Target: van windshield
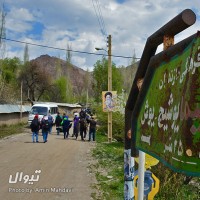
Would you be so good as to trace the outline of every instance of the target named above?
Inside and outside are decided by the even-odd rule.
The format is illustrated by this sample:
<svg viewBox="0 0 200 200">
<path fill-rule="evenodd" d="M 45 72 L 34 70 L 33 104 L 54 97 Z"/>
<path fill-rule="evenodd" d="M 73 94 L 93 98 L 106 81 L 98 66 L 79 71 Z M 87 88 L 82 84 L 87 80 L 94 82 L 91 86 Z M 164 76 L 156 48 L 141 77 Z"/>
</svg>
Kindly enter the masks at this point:
<svg viewBox="0 0 200 200">
<path fill-rule="evenodd" d="M 34 114 L 43 115 L 47 115 L 48 108 L 46 107 L 32 107 L 31 112 L 29 113 L 36 115 Z"/>
</svg>

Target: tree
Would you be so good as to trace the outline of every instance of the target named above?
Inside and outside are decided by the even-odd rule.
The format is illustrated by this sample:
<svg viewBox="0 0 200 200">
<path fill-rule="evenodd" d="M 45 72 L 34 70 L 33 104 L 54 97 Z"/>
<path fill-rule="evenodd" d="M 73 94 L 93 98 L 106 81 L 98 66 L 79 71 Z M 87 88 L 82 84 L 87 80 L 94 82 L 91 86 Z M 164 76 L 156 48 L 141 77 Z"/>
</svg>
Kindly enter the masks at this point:
<svg viewBox="0 0 200 200">
<path fill-rule="evenodd" d="M 86 74 L 84 78 L 85 80 L 84 81 L 86 88 L 86 95 L 85 100 L 86 102 L 86 107 L 89 105 L 87 105 L 89 102 L 88 103 L 89 95 L 90 93 L 91 95 L 90 96 L 92 96 L 92 89 L 90 86 L 91 84 L 91 78 L 89 70 L 87 68 Z"/>
<path fill-rule="evenodd" d="M 17 76 L 16 78 L 17 73 L 21 66 L 21 60 L 20 62 L 19 58 L 15 57 L 11 59 L 10 58 L 6 58 L 1 61 L 1 64 L 0 69 L 2 78 L 6 81 L 7 84 L 14 82 L 15 84 Z"/>
<path fill-rule="evenodd" d="M 16 57 L 11 59 L 9 58 L 8 58 L 1 60 L 0 69 L 0 102 L 5 103 L 10 103 L 15 102 L 20 95 L 20 91 L 17 83 L 17 79 L 18 71 L 20 70 L 21 66 L 21 61 L 17 58 Z"/>
<path fill-rule="evenodd" d="M 28 44 L 26 44 L 24 50 L 24 64 L 27 62 L 29 62 L 29 51 Z"/>
<path fill-rule="evenodd" d="M 93 95 L 96 101 L 99 102 L 101 101 L 101 97 L 102 91 L 107 91 L 108 89 L 108 61 L 107 59 L 103 57 L 102 60 L 98 60 L 94 66 L 93 75 L 93 82 L 92 84 L 94 95 Z M 120 73 L 118 69 L 114 63 L 112 63 L 112 90 L 115 91 L 121 92 L 122 88 L 122 79 Z"/>
<path fill-rule="evenodd" d="M 66 58 L 66 60 L 67 64 L 71 64 L 71 60 L 72 56 L 71 51 L 71 47 L 68 43 L 67 45 Z"/>
<path fill-rule="evenodd" d="M 62 76 L 59 79 L 55 80 L 55 81 L 53 85 L 53 91 L 52 89 L 50 93 L 49 97 L 50 95 L 50 100 L 56 102 L 66 103 L 67 102 L 72 102 L 73 100 L 73 95 L 71 82 L 66 78 L 68 77 Z"/>
<path fill-rule="evenodd" d="M 62 73 L 61 61 L 62 60 L 58 59 L 56 61 L 56 79 L 59 79 L 62 75 L 63 71 Z"/>
<path fill-rule="evenodd" d="M 0 11 L 0 46 L 1 58 L 4 58 L 5 50 L 5 40 L 4 40 L 6 37 L 5 21 L 5 19 L 6 15 L 4 5 L 3 3 L 1 10 Z"/>
<path fill-rule="evenodd" d="M 134 65 L 137 61 L 136 62 L 136 57 L 135 48 L 134 51 L 132 59 L 131 64 L 132 65 Z"/>
<path fill-rule="evenodd" d="M 52 86 L 52 83 L 51 78 L 47 71 L 46 71 L 38 66 L 36 62 L 32 61 L 34 62 L 26 62 L 20 74 L 19 79 L 21 81 L 23 81 L 24 89 L 24 90 L 28 91 L 29 89 L 30 99 L 34 101 L 38 101 L 45 93 L 46 91 L 50 91 Z"/>
</svg>

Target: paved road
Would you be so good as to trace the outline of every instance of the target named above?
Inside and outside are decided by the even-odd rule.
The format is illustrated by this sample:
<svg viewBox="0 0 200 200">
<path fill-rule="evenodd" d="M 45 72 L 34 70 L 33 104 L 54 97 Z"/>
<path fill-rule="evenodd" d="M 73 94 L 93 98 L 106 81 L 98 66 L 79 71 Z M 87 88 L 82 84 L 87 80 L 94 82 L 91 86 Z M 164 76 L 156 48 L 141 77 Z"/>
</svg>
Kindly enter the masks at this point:
<svg viewBox="0 0 200 200">
<path fill-rule="evenodd" d="M 5 200 L 57 200 L 89 200 L 92 192 L 91 186 L 95 181 L 94 175 L 89 172 L 88 166 L 92 161 L 91 154 L 91 150 L 95 145 L 95 143 L 85 142 L 80 141 L 79 137 L 77 141 L 71 137 L 67 140 L 63 140 L 63 135 L 57 136 L 54 129 L 53 135 L 49 135 L 48 143 L 42 143 L 42 136 L 38 136 L 41 143 L 32 143 L 31 135 L 29 129 L 26 129 L 24 133 L 10 137 L 6 139 L 0 140 L 0 199 Z"/>
</svg>

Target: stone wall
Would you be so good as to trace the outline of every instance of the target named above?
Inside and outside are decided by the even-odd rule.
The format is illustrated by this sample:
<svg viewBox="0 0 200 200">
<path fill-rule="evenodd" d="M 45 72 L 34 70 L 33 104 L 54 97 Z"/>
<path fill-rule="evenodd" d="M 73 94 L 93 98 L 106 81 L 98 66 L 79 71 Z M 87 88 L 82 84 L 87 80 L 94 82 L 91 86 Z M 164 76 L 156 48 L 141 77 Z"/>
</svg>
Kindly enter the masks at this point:
<svg viewBox="0 0 200 200">
<path fill-rule="evenodd" d="M 7 125 L 14 124 L 21 122 L 28 123 L 28 112 L 24 112 L 26 113 L 22 113 L 22 119 L 20 119 L 20 113 L 0 113 L 0 125 L 7 124 Z"/>
</svg>

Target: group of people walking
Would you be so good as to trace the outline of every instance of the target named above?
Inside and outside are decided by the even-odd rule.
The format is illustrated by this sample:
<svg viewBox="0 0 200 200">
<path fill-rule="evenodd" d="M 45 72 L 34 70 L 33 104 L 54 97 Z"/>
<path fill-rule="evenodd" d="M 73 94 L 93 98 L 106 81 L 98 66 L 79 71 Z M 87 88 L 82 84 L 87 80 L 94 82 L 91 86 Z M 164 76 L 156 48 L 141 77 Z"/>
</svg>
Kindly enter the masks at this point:
<svg viewBox="0 0 200 200">
<path fill-rule="evenodd" d="M 81 140 L 84 141 L 86 137 L 88 128 L 89 126 L 89 137 L 88 141 L 91 141 L 93 138 L 93 141 L 95 141 L 96 129 L 97 122 L 96 121 L 93 116 L 87 115 L 87 113 L 83 110 L 82 109 L 80 113 L 79 114 L 79 118 L 76 114 L 74 120 L 76 120 L 76 123 L 73 123 L 77 126 L 75 127 L 74 128 L 74 133 L 76 137 L 77 140 L 78 134 L 78 130 L 80 130 L 80 132 Z"/>
<path fill-rule="evenodd" d="M 33 143 L 35 142 L 39 143 L 38 138 L 40 128 L 42 130 L 43 142 L 45 143 L 47 142 L 48 134 L 51 134 L 52 132 L 53 121 L 53 117 L 49 114 L 48 116 L 43 116 L 43 117 L 40 122 L 37 113 L 31 123 L 30 127 L 32 132 L 32 139 Z"/>
<path fill-rule="evenodd" d="M 77 141 L 77 139 L 80 131 L 81 140 L 84 142 L 89 128 L 89 137 L 88 141 L 92 141 L 91 140 L 95 141 L 96 129 L 96 125 L 97 123 L 93 116 L 91 116 L 87 115 L 85 111 L 81 110 L 78 117 L 78 113 L 75 113 L 74 116 L 73 120 L 70 120 L 68 116 L 64 113 L 62 117 L 58 111 L 56 118 L 55 119 L 55 123 L 57 135 L 60 135 L 61 130 L 63 133 L 64 139 L 67 139 L 69 136 L 69 131 L 73 123 L 73 132 L 72 137 L 75 137 Z M 32 135 L 32 141 L 34 142 L 38 142 L 38 137 L 40 128 L 42 130 L 43 142 L 45 143 L 47 142 L 48 134 L 52 134 L 52 128 L 54 121 L 53 122 L 53 117 L 51 115 L 47 116 L 44 116 L 41 121 L 39 121 L 38 116 L 37 114 L 36 114 L 30 126 L 31 127 Z"/>
</svg>

